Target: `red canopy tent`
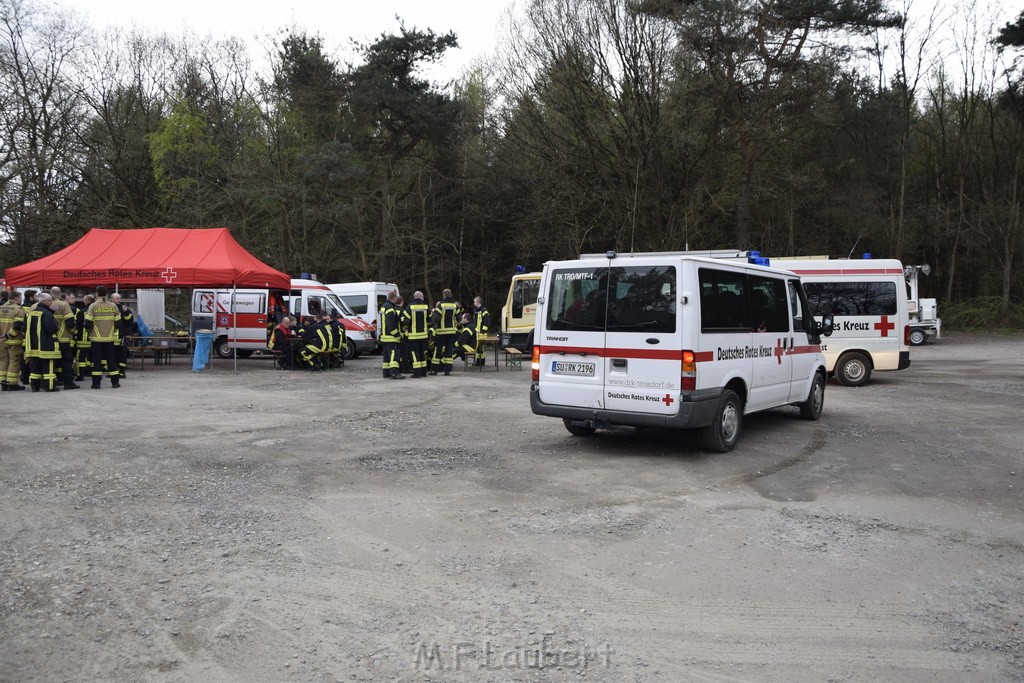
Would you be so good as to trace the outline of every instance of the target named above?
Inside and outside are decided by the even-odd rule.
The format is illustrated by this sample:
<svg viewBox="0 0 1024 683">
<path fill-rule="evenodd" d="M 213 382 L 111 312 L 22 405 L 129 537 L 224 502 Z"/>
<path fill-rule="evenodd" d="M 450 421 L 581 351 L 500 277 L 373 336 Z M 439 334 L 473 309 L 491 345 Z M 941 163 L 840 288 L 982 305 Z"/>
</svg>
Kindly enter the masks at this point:
<svg viewBox="0 0 1024 683">
<path fill-rule="evenodd" d="M 259 261 L 234 240 L 227 228 L 196 229 L 149 228 L 145 229 L 92 229 L 78 241 L 47 257 L 5 270 L 6 286 L 54 285 L 87 287 L 102 284 L 124 288 L 179 287 L 262 287 L 287 290 L 291 287 L 289 276 Z"/>
</svg>

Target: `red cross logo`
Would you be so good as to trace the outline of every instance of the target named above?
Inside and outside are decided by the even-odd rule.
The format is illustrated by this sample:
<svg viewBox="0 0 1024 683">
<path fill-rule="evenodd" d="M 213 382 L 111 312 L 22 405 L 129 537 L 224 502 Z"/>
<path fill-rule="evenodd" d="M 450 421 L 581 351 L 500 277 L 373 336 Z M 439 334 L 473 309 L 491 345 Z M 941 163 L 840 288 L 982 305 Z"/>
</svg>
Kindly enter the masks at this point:
<svg viewBox="0 0 1024 683">
<path fill-rule="evenodd" d="M 777 346 L 776 346 L 773 354 L 777 359 L 777 364 L 781 365 L 781 361 L 782 357 L 785 353 L 785 350 L 782 344 L 782 340 L 777 338 Z"/>
<path fill-rule="evenodd" d="M 168 266 L 162 274 L 163 277 L 169 285 L 173 280 L 177 277 L 177 273 L 173 269 L 171 266 Z"/>
<path fill-rule="evenodd" d="M 881 337 L 887 337 L 889 331 L 895 329 L 895 324 L 889 321 L 887 315 L 883 315 L 880 321 L 874 325 L 874 329 L 881 331 Z"/>
<path fill-rule="evenodd" d="M 674 401 L 674 400 L 671 395 L 672 394 L 666 394 L 661 400 L 667 407 L 671 406 L 671 405 Z"/>
</svg>

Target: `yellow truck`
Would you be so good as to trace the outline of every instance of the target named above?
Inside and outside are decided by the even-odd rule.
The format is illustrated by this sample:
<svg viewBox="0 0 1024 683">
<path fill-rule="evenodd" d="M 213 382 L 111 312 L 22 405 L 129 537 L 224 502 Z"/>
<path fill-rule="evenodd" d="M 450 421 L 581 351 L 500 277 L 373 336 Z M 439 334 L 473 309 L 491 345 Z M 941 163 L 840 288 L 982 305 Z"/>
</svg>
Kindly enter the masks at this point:
<svg viewBox="0 0 1024 683">
<path fill-rule="evenodd" d="M 527 355 L 532 354 L 537 307 L 537 302 L 541 272 L 518 272 L 512 279 L 506 301 L 502 308 L 500 342 L 503 348 L 515 348 Z"/>
</svg>

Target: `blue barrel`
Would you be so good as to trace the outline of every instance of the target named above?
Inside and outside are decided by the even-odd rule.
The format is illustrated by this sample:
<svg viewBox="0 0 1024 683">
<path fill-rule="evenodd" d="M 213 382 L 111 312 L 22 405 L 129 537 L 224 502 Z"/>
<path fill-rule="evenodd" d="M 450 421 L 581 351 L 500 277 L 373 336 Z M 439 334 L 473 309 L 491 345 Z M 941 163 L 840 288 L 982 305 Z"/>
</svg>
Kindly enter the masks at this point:
<svg viewBox="0 0 1024 683">
<path fill-rule="evenodd" d="M 197 372 L 202 371 L 210 360 L 215 336 L 213 330 L 196 330 L 196 341 L 193 359 L 193 372 Z"/>
</svg>

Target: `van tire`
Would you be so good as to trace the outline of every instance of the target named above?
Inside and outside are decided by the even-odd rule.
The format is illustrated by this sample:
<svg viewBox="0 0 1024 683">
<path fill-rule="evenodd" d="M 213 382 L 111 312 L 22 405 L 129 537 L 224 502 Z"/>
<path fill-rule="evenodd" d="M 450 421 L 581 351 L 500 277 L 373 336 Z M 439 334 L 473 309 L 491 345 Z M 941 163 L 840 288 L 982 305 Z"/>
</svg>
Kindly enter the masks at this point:
<svg viewBox="0 0 1024 683">
<path fill-rule="evenodd" d="M 232 347 L 224 336 L 215 340 L 214 345 L 214 354 L 219 358 L 224 359 L 228 359 L 232 358 Z"/>
<path fill-rule="evenodd" d="M 587 437 L 591 436 L 596 432 L 596 428 L 582 425 L 573 424 L 569 419 L 563 419 L 563 422 L 568 432 L 574 436 L 581 437 Z"/>
<path fill-rule="evenodd" d="M 245 350 L 237 350 L 237 356 L 239 359 L 243 359 L 250 358 L 254 354 L 254 350 L 249 349 Z"/>
<path fill-rule="evenodd" d="M 726 389 L 722 394 L 712 423 L 702 429 L 703 440 L 707 449 L 722 453 L 731 451 L 738 441 L 742 426 L 743 408 L 740 398 L 734 391 Z"/>
<path fill-rule="evenodd" d="M 925 330 L 918 328 L 914 328 L 910 330 L 909 340 L 911 345 L 916 346 L 920 346 L 926 343 L 928 336 Z"/>
<path fill-rule="evenodd" d="M 872 370 L 868 357 L 859 352 L 849 352 L 840 357 L 835 367 L 835 375 L 840 384 L 850 387 L 858 387 L 863 385 L 869 380 Z"/>
<path fill-rule="evenodd" d="M 344 354 L 343 356 L 345 361 L 353 360 L 358 354 L 355 348 L 355 344 L 350 341 L 346 340 Z"/>
<path fill-rule="evenodd" d="M 807 399 L 798 405 L 802 419 L 814 421 L 819 420 L 822 413 L 824 403 L 825 383 L 824 376 L 820 373 L 816 373 Z"/>
</svg>

